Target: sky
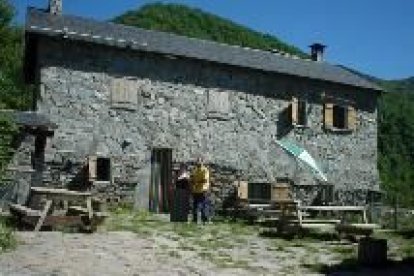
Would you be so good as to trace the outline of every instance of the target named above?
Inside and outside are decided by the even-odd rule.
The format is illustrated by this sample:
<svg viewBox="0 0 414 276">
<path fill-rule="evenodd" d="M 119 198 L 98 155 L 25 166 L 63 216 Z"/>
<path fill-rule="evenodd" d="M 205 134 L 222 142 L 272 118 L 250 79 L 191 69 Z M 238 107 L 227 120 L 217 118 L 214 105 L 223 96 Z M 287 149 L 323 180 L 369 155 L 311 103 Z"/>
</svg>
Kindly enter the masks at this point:
<svg viewBox="0 0 414 276">
<path fill-rule="evenodd" d="M 386 79 L 400 79 L 414 76 L 414 0 L 264 0 L 176 0 L 174 1 L 156 1 L 166 3 L 180 3 L 206 11 L 231 20 L 255 30 L 277 36 L 278 38 L 303 50 L 309 52 L 308 46 L 314 42 L 320 42 L 327 45 L 325 60 L 334 64 L 341 64 L 371 75 Z M 92 18 L 99 20 L 108 20 L 127 11 L 155 1 L 141 0 L 63 0 L 63 13 Z M 26 10 L 28 6 L 43 8 L 47 7 L 48 0 L 10 0 L 16 8 L 17 13 L 16 24 L 24 24 Z"/>
</svg>

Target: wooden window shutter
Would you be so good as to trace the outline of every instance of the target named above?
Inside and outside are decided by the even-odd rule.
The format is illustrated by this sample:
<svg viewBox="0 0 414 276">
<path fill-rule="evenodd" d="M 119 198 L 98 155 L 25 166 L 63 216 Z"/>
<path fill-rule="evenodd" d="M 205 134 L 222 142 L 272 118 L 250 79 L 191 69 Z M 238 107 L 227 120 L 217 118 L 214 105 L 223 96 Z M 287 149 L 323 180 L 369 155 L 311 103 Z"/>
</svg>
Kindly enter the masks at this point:
<svg viewBox="0 0 414 276">
<path fill-rule="evenodd" d="M 237 193 L 238 200 L 239 199 L 247 200 L 248 198 L 248 182 L 244 181 L 236 181 Z"/>
<path fill-rule="evenodd" d="M 293 97 L 291 105 L 291 122 L 294 126 L 295 125 L 298 123 L 298 99 L 295 97 Z"/>
<path fill-rule="evenodd" d="M 325 128 L 332 128 L 333 126 L 333 108 L 334 104 L 330 103 L 325 103 L 324 108 L 324 124 Z"/>
<path fill-rule="evenodd" d="M 122 81 L 121 83 L 120 79 L 113 79 L 112 81 L 111 98 L 111 102 L 113 105 L 117 105 L 120 102 L 122 102 L 123 92 L 122 85 Z"/>
<path fill-rule="evenodd" d="M 96 180 L 97 176 L 97 156 L 89 156 L 88 159 L 88 172 L 89 180 L 92 181 Z"/>
<path fill-rule="evenodd" d="M 126 101 L 130 106 L 130 108 L 136 108 L 136 106 L 138 102 L 138 96 L 137 83 L 134 79 L 130 79 L 128 82 L 128 84 L 125 90 L 126 90 Z"/>
<path fill-rule="evenodd" d="M 347 111 L 347 128 L 353 130 L 355 130 L 356 129 L 357 121 L 356 111 L 354 107 L 352 106 L 348 106 Z"/>
</svg>

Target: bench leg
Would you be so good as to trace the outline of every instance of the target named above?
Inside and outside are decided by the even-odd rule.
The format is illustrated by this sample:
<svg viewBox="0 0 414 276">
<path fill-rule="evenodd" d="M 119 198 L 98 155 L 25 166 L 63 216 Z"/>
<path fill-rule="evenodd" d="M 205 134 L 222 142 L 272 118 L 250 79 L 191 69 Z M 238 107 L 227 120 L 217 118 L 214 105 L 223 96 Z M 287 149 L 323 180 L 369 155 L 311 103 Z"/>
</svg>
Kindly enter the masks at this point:
<svg viewBox="0 0 414 276">
<path fill-rule="evenodd" d="M 35 227 L 34 231 L 37 232 L 38 232 L 43 224 L 44 221 L 51 206 L 52 202 L 52 200 L 47 200 L 45 206 L 39 219 Z"/>
<path fill-rule="evenodd" d="M 367 212 L 366 208 L 363 212 L 363 220 L 366 225 L 368 223 L 367 216 Z"/>
<path fill-rule="evenodd" d="M 88 216 L 91 221 L 93 217 L 92 199 L 91 197 L 90 197 L 88 197 L 87 200 L 86 204 L 87 203 Z"/>
</svg>

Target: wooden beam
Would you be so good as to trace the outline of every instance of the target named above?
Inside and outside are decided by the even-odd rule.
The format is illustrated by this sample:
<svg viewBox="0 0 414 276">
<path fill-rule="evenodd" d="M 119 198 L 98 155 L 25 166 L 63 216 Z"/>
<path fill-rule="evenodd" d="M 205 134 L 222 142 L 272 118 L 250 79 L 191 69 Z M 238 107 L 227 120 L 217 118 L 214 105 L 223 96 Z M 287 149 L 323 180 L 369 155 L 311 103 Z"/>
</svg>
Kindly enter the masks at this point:
<svg viewBox="0 0 414 276">
<path fill-rule="evenodd" d="M 35 227 L 34 231 L 37 232 L 38 232 L 43 224 L 44 221 L 50 208 L 52 204 L 52 200 L 47 200 L 45 206 L 39 219 Z"/>
<path fill-rule="evenodd" d="M 299 209 L 304 210 L 323 211 L 365 211 L 367 207 L 363 206 L 298 206 Z"/>
</svg>

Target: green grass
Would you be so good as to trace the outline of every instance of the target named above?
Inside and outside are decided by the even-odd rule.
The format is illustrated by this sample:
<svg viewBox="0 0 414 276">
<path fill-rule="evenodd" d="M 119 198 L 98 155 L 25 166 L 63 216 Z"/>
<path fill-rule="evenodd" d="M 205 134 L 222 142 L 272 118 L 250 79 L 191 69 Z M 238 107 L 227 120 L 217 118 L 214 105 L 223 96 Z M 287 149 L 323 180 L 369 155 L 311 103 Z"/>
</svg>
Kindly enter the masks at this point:
<svg viewBox="0 0 414 276">
<path fill-rule="evenodd" d="M 114 207 L 116 208 L 110 209 L 111 215 L 105 222 L 102 228 L 108 231 L 130 231 L 138 234 L 142 236 L 149 236 L 155 234 L 155 230 L 159 230 L 166 227 L 167 223 L 156 219 L 153 215 L 146 211 L 141 210 L 135 211 L 128 207 Z"/>
<path fill-rule="evenodd" d="M 10 249 L 14 249 L 16 247 L 17 243 L 17 242 L 12 229 L 9 222 L 5 219 L 0 217 L 0 253 L 6 251 Z"/>
<path fill-rule="evenodd" d="M 338 245 L 331 248 L 330 249 L 331 251 L 336 253 L 340 255 L 342 256 L 340 257 L 350 257 L 355 253 L 355 249 L 354 248 L 349 246 L 350 245 Z"/>
</svg>

